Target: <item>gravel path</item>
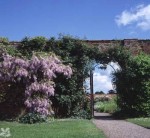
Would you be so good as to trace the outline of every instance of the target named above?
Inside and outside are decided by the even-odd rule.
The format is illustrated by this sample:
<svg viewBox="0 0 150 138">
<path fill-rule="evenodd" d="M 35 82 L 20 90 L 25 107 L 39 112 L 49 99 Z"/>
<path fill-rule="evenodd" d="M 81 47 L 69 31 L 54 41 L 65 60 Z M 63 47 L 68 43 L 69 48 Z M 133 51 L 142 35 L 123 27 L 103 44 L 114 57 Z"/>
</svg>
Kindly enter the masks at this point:
<svg viewBox="0 0 150 138">
<path fill-rule="evenodd" d="M 93 121 L 94 124 L 96 124 L 96 126 L 102 130 L 103 130 L 103 131 L 107 137 L 108 138 L 150 138 L 150 129 L 147 129 L 131 123 L 123 120 L 118 120 L 112 119 L 110 115 L 106 113 L 95 113 L 95 119 Z"/>
</svg>

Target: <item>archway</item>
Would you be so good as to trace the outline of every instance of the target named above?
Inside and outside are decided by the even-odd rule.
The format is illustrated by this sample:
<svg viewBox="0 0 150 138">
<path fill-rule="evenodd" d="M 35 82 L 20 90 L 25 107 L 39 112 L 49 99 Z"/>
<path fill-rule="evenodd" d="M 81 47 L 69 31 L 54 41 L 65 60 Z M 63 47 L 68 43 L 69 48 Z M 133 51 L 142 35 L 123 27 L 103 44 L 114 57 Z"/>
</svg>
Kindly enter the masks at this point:
<svg viewBox="0 0 150 138">
<path fill-rule="evenodd" d="M 90 76 L 86 81 L 86 85 L 87 85 L 89 89 L 87 89 L 87 92 L 90 93 L 91 97 L 91 105 L 92 117 L 94 117 L 94 105 L 95 101 L 94 103 L 95 96 L 107 96 L 109 95 L 107 95 L 110 90 L 115 91 L 115 85 L 113 84 L 111 74 L 118 71 L 117 70 L 121 69 L 120 68 L 117 63 L 113 62 L 110 62 L 110 63 L 103 65 L 104 64 L 93 63 L 93 67 L 91 69 L 89 73 L 90 75 L 88 76 Z M 95 93 L 100 93 L 100 95 L 99 94 L 95 95 L 97 94 Z"/>
<path fill-rule="evenodd" d="M 93 71 L 97 65 L 99 65 L 99 66 L 101 69 L 105 69 L 108 65 L 112 67 L 111 68 L 115 71 L 114 67 L 110 64 L 112 62 L 117 63 L 119 67 L 120 70 L 122 71 L 126 71 L 128 67 L 129 63 L 130 65 L 130 60 L 132 59 L 128 49 L 122 46 L 116 46 L 114 47 L 115 46 L 111 47 L 105 50 L 98 53 L 95 57 L 95 58 L 94 62 L 92 60 L 92 64 L 93 63 L 95 63 L 91 65 L 90 72 L 90 89 L 91 105 L 91 116 L 94 117 L 94 95 L 93 97 L 94 93 L 93 80 Z M 96 65 L 94 64 L 98 64 Z"/>
</svg>

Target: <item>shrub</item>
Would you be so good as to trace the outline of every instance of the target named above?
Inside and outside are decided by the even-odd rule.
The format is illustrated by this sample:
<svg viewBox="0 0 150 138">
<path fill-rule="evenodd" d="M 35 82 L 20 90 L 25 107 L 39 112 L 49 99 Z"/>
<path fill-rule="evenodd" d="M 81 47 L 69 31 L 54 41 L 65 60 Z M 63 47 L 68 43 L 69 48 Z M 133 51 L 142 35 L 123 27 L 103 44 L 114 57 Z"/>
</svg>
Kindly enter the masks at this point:
<svg viewBox="0 0 150 138">
<path fill-rule="evenodd" d="M 108 101 L 98 102 L 95 104 L 95 110 L 99 112 L 101 112 L 114 113 L 117 109 L 117 105 L 115 99 L 116 98 L 113 99 Z"/>
<path fill-rule="evenodd" d="M 83 109 L 79 110 L 77 109 L 73 111 L 73 116 L 72 114 L 71 118 L 80 119 L 90 119 L 91 118 L 90 114 L 85 110 Z"/>
<path fill-rule="evenodd" d="M 53 107 L 56 113 L 56 116 L 61 117 L 67 117 L 72 115 L 74 110 L 75 110 L 76 106 L 85 104 L 83 98 L 84 100 L 85 94 L 83 88 L 83 81 L 88 75 L 89 68 L 89 63 L 97 53 L 97 48 L 89 46 L 89 45 L 78 39 L 66 36 L 62 36 L 57 39 L 53 38 L 52 38 L 48 40 L 47 39 L 43 37 L 27 38 L 27 37 L 22 40 L 18 47 L 12 47 L 8 48 L 8 45 L 6 48 L 6 46 L 2 48 L 3 50 L 0 49 L 0 56 L 4 53 L 8 53 L 8 54 L 16 57 L 16 56 L 21 58 L 24 57 L 24 58 L 29 60 L 33 57 L 34 53 L 39 52 L 48 53 L 53 52 L 63 60 L 63 64 L 67 65 L 70 63 L 72 64 L 73 74 L 71 79 L 67 79 L 61 74 L 56 73 L 57 78 L 54 78 L 53 82 L 55 82 L 55 96 L 50 98 L 53 102 Z M 0 98 L 2 97 L 0 94 Z"/>
<path fill-rule="evenodd" d="M 127 62 L 127 66 L 121 70 L 115 73 L 114 74 L 114 78 L 113 80 L 116 86 L 116 90 L 118 95 L 118 102 L 117 100 L 118 105 L 123 113 L 129 116 L 135 117 L 138 116 L 150 116 L 150 57 L 149 55 L 141 54 L 135 57 L 136 58 L 131 59 Z"/>
<path fill-rule="evenodd" d="M 98 112 L 104 112 L 104 102 L 97 102 L 94 107 L 94 109 Z"/>
<path fill-rule="evenodd" d="M 104 92 L 102 91 L 99 91 L 95 92 L 95 94 L 104 94 Z"/>
<path fill-rule="evenodd" d="M 104 112 L 110 113 L 114 113 L 117 109 L 117 107 L 116 103 L 112 102 L 108 103 L 110 102 L 106 103 L 104 107 L 105 107 L 104 110 Z"/>
<path fill-rule="evenodd" d="M 63 36 L 58 39 L 51 38 L 47 43 L 46 51 L 51 51 L 62 58 L 65 64 L 70 63 L 72 64 L 73 74 L 71 78 L 72 79 L 66 79 L 62 76 L 57 77 L 54 81 L 55 81 L 56 85 L 56 95 L 52 98 L 53 104 L 54 109 L 55 107 L 57 117 L 69 117 L 74 115 L 74 111 L 79 105 L 81 108 L 85 101 L 84 99 L 85 95 L 85 93 L 83 89 L 83 81 L 88 77 L 88 73 L 90 66 L 89 66 L 91 61 L 96 54 L 97 51 L 95 47 L 92 47 L 82 41 L 78 39 L 66 36 Z"/>
<path fill-rule="evenodd" d="M 25 37 L 21 42 L 21 44 L 18 48 L 18 49 L 22 55 L 27 56 L 25 57 L 31 58 L 34 51 L 35 52 L 39 52 L 43 51 L 46 46 L 47 40 L 46 38 L 41 36 L 38 36 L 33 38 Z"/>
<path fill-rule="evenodd" d="M 9 43 L 9 42 L 8 38 L 2 37 L 0 37 L 0 43 L 5 44 L 3 45 L 8 45 Z"/>
<path fill-rule="evenodd" d="M 3 54 L 2 58 L 3 60 L 0 64 L 0 80 L 4 82 L 12 82 L 17 84 L 24 85 L 25 96 L 25 100 L 24 105 L 28 108 L 30 113 L 36 113 L 43 116 L 47 116 L 51 113 L 49 110 L 50 105 L 51 107 L 49 100 L 50 96 L 54 95 L 54 85 L 53 78 L 57 77 L 56 76 L 56 72 L 58 74 L 62 74 L 62 73 L 66 76 L 70 77 L 72 73 L 71 67 L 63 65 L 61 60 L 60 60 L 54 55 L 48 55 L 46 54 L 42 55 L 42 53 L 38 53 L 38 54 L 33 56 L 30 60 L 14 57 L 7 54 Z"/>
<path fill-rule="evenodd" d="M 97 102 L 99 102 L 109 101 L 111 99 L 108 97 L 104 96 L 102 97 L 96 97 L 94 100 L 95 104 Z"/>
<path fill-rule="evenodd" d="M 83 102 L 82 103 L 84 104 L 76 106 L 74 109 L 71 114 L 71 118 L 86 119 L 91 119 L 91 107 L 90 106 L 91 104 L 88 98 L 86 96 L 84 99 L 83 97 Z"/>
<path fill-rule="evenodd" d="M 35 113 L 29 113 L 23 116 L 24 117 L 19 118 L 19 122 L 22 123 L 29 123 L 27 124 L 39 123 L 46 122 L 47 118 L 46 116 Z"/>
</svg>

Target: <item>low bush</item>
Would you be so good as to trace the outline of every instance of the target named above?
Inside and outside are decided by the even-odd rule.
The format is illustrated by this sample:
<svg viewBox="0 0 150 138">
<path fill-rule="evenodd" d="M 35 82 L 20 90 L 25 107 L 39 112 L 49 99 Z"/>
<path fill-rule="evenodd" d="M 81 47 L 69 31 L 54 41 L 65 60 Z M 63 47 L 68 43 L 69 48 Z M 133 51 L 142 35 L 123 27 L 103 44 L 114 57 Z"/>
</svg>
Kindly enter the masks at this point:
<svg viewBox="0 0 150 138">
<path fill-rule="evenodd" d="M 89 113 L 85 110 L 82 109 L 78 111 L 74 111 L 74 113 L 72 117 L 70 118 L 81 119 L 90 119 L 91 117 Z"/>
<path fill-rule="evenodd" d="M 84 99 L 83 105 L 81 106 L 77 106 L 74 110 L 72 114 L 71 118 L 82 119 L 91 119 L 91 115 L 90 102 L 88 99 Z"/>
<path fill-rule="evenodd" d="M 116 100 L 114 99 L 111 100 L 102 102 L 97 102 L 95 105 L 95 109 L 97 112 L 101 112 L 114 113 L 117 109 L 117 107 Z"/>
<path fill-rule="evenodd" d="M 47 118 L 46 116 L 43 116 L 36 113 L 29 113 L 23 116 L 24 117 L 19 118 L 19 122 L 22 123 L 24 123 L 27 124 L 25 123 L 30 124 L 39 123 L 46 122 Z"/>
<path fill-rule="evenodd" d="M 94 103 L 99 102 L 109 101 L 111 99 L 105 96 L 102 97 L 97 97 L 94 99 Z"/>
</svg>

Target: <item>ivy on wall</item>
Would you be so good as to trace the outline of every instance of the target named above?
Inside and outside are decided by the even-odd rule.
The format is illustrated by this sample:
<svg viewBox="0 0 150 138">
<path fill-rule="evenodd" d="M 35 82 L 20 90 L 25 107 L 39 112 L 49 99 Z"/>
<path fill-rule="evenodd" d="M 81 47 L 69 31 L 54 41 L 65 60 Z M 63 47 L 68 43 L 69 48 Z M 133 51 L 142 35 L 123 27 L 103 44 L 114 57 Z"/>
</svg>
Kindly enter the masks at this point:
<svg viewBox="0 0 150 138">
<path fill-rule="evenodd" d="M 120 65 L 121 70 L 113 74 L 113 81 L 116 86 L 118 97 L 118 105 L 121 110 L 131 115 L 136 111 L 137 115 L 145 115 L 145 116 L 149 115 L 150 100 L 149 85 L 149 79 L 144 77 L 149 75 L 149 56 L 143 54 L 136 57 L 133 57 L 128 50 L 124 47 L 119 45 L 114 47 L 111 47 L 107 50 L 105 52 L 101 51 L 95 46 L 90 45 L 79 39 L 74 38 L 69 36 L 61 36 L 57 39 L 53 37 L 49 39 L 42 37 L 28 38 L 24 38 L 21 42 L 20 46 L 16 49 L 9 46 L 9 43 L 3 43 L 0 49 L 4 50 L 4 49 L 10 53 L 8 54 L 16 55 L 30 59 L 34 52 L 44 52 L 46 53 L 53 52 L 63 60 L 63 64 L 70 64 L 73 70 L 73 74 L 71 78 L 67 79 L 60 75 L 54 80 L 56 84 L 55 89 L 55 96 L 50 98 L 53 102 L 53 107 L 55 111 L 57 117 L 68 117 L 77 115 L 78 112 L 81 117 L 86 112 L 90 113 L 89 104 L 87 98 L 86 100 L 85 92 L 83 89 L 83 82 L 89 75 L 88 73 L 91 68 L 91 64 L 93 60 L 98 63 L 103 64 L 107 64 L 111 62 L 116 62 Z"/>
</svg>

